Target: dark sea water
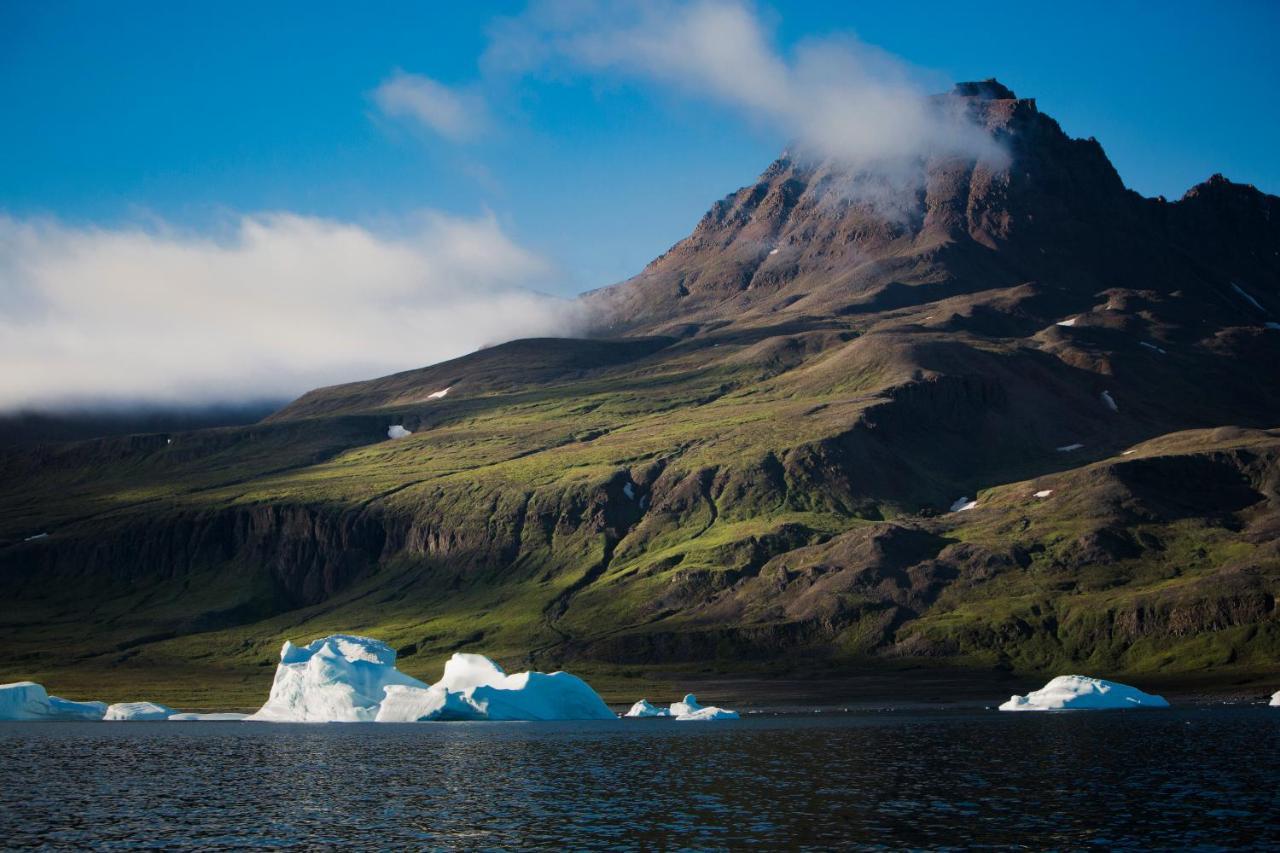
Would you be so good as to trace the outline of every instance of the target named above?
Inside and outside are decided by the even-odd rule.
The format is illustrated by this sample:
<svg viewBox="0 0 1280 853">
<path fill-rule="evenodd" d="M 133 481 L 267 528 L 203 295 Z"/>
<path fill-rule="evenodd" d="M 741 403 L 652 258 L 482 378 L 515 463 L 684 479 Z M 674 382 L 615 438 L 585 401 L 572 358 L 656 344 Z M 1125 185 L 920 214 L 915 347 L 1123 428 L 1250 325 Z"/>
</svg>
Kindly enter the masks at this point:
<svg viewBox="0 0 1280 853">
<path fill-rule="evenodd" d="M 1280 709 L 1220 706 L 1157 711 L 1037 714 L 982 712 L 914 712 L 755 717 L 728 723 L 679 723 L 657 720 L 558 724 L 458 723 L 395 725 L 281 725 L 238 723 L 0 723 L 0 845 L 73 847 L 540 848 L 550 849 L 1023 846 L 1033 848 L 1223 848 L 1280 847 Z"/>
</svg>

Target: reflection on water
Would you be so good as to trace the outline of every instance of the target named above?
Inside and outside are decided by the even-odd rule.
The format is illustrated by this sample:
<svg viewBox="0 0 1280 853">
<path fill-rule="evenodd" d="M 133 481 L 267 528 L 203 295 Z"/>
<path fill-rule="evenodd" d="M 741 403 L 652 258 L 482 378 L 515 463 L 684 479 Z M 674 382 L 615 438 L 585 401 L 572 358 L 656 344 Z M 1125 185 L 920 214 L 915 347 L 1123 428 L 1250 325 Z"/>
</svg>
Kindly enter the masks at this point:
<svg viewBox="0 0 1280 853">
<path fill-rule="evenodd" d="M 1036 847 L 1220 847 L 1280 845 L 1280 710 L 1276 709 L 1217 707 L 1168 711 L 1050 715 L 955 712 L 756 718 L 712 725 L 653 720 L 562 724 L 275 725 L 238 723 L 0 724 L 0 845 L 33 845 L 281 846 L 606 847 L 854 846 L 1025 845 Z"/>
</svg>

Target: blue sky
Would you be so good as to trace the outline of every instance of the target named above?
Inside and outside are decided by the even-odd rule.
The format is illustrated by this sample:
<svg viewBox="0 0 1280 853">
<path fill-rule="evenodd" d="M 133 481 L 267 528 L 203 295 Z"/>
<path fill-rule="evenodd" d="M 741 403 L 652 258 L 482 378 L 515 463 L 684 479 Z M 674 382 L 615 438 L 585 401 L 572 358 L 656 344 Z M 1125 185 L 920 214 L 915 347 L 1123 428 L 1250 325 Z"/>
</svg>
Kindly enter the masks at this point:
<svg viewBox="0 0 1280 853">
<path fill-rule="evenodd" d="M 0 93 L 8 117 L 0 141 L 0 209 L 17 216 L 53 215 L 71 222 L 107 225 L 153 217 L 199 227 L 229 212 L 284 210 L 365 222 L 393 219 L 423 207 L 469 214 L 490 210 L 516 239 L 557 264 L 557 287 L 568 293 L 626 277 L 685 233 L 713 200 L 751 180 L 782 147 L 786 135 L 653 82 L 601 74 L 489 75 L 495 125 L 481 137 L 459 144 L 379 116 L 368 94 L 397 68 L 457 86 L 482 81 L 481 61 L 495 17 L 520 14 L 520 4 L 405 4 L 225 3 L 5 3 L 0 12 Z M 1070 134 L 1098 136 L 1128 184 L 1143 193 L 1175 196 L 1215 171 L 1280 193 L 1280 124 L 1273 98 L 1280 76 L 1280 4 L 1270 2 L 1182 3 L 926 4 L 798 3 L 760 8 L 782 54 L 802 38 L 849 31 L 945 81 L 994 75 L 1058 118 Z"/>
<path fill-rule="evenodd" d="M 1175 197 L 1215 172 L 1280 193 L 1280 118 L 1273 106 L 1280 77 L 1280 2 L 898 4 L 541 0 L 530 3 L 338 3 L 0 2 L 0 363 L 0 408 L 108 401 L 233 401 L 248 396 L 289 396 L 313 386 L 419 366 L 515 336 L 571 333 L 581 325 L 569 303 L 529 299 L 530 289 L 562 298 L 629 277 L 690 230 L 712 202 L 754 179 L 792 138 L 834 140 L 858 156 L 910 149 L 920 139 L 946 132 L 899 105 L 958 80 L 995 76 L 1060 120 L 1069 134 L 1099 138 L 1127 184 L 1145 194 Z"/>
</svg>

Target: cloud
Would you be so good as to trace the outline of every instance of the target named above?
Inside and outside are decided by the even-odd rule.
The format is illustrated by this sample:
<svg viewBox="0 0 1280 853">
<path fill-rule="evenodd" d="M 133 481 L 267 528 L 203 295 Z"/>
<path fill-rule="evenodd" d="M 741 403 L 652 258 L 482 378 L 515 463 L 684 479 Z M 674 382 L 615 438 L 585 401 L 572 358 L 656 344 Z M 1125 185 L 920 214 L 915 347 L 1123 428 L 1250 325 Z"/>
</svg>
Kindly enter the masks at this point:
<svg viewBox="0 0 1280 853">
<path fill-rule="evenodd" d="M 482 65 L 489 73 L 557 72 L 566 67 L 592 74 L 610 74 L 656 82 L 692 96 L 722 103 L 800 143 L 817 155 L 862 164 L 884 163 L 933 155 L 952 155 L 1000 160 L 1005 156 L 992 139 L 949 104 L 928 99 L 917 71 L 891 55 L 848 36 L 804 41 L 787 56 L 778 50 L 754 6 L 735 0 L 703 0 L 689 4 L 655 2 L 619 4 L 573 1 L 534 3 L 523 15 L 496 23 Z"/>
<path fill-rule="evenodd" d="M 452 141 L 465 141 L 475 138 L 490 126 L 489 111 L 483 96 L 471 89 L 453 88 L 423 76 L 396 71 L 373 91 L 373 97 L 380 110 L 386 115 L 399 118 L 408 118 Z"/>
<path fill-rule="evenodd" d="M 0 408 L 98 404 L 118 402 L 202 403 L 291 396 L 320 385 L 367 378 L 438 361 L 517 337 L 572 334 L 578 322 L 575 305 L 529 290 L 551 273 L 547 262 L 513 242 L 490 216 L 471 219 L 427 213 L 394 235 L 375 233 L 359 225 L 290 214 L 264 214 L 238 218 L 222 239 L 170 229 L 108 229 L 74 227 L 54 221 L 24 221 L 0 216 Z"/>
</svg>

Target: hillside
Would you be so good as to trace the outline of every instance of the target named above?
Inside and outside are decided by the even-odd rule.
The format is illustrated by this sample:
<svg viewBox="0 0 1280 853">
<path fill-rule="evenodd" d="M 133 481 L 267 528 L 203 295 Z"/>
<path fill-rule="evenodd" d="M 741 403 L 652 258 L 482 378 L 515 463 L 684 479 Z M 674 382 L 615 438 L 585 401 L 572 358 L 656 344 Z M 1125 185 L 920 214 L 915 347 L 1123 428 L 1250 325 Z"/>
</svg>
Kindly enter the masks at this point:
<svg viewBox="0 0 1280 853">
<path fill-rule="evenodd" d="M 263 695 L 280 642 L 340 631 L 370 634 L 398 646 L 405 671 L 430 678 L 453 650 L 482 651 L 506 663 L 597 673 L 607 693 L 629 697 L 633 683 L 719 674 L 826 676 L 863 672 L 1088 670 L 1093 674 L 1267 685 L 1279 682 L 1280 485 L 1280 199 L 1215 176 L 1172 203 L 1127 191 L 1097 141 L 1071 139 L 1031 101 L 989 81 L 962 85 L 939 102 L 968 112 L 1009 155 L 991 163 L 937 155 L 887 172 L 785 154 L 754 182 L 714 205 L 692 233 L 631 280 L 583 297 L 597 324 L 588 338 L 519 340 L 428 368 L 310 392 L 256 425 L 0 449 L 0 677 L 82 687 L 103 699 L 145 697 L 180 704 Z M 388 441 L 396 423 L 414 434 Z"/>
</svg>

